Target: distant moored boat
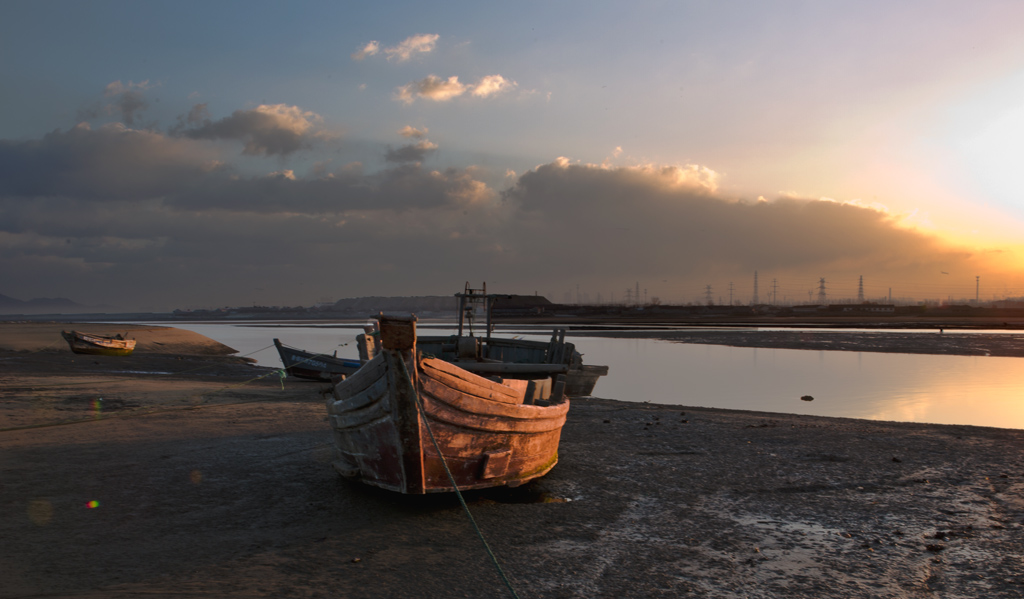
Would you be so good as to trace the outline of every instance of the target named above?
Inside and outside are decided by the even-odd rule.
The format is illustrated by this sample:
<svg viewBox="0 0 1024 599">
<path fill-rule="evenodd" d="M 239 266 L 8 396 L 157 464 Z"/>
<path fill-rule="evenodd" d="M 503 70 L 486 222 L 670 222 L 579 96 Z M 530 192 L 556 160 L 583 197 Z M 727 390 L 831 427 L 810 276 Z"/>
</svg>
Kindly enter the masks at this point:
<svg viewBox="0 0 1024 599">
<path fill-rule="evenodd" d="M 309 352 L 285 345 L 276 338 L 273 341 L 281 360 L 288 374 L 295 377 L 328 382 L 334 377 L 340 375 L 350 375 L 360 368 L 362 364 L 359 360 L 345 359 L 334 356 Z"/>
<path fill-rule="evenodd" d="M 108 336 L 94 335 L 72 330 L 70 332 L 62 330 L 61 335 L 68 343 L 72 352 L 79 354 L 122 356 L 131 354 L 136 346 L 136 339 L 125 339 L 122 335 Z"/>
</svg>

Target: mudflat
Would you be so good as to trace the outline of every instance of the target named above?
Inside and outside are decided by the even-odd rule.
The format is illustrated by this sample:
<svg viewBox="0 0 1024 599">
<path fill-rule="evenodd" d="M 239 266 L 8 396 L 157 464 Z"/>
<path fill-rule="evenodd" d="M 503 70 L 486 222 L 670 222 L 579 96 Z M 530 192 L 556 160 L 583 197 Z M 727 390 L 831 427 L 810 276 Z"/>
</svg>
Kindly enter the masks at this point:
<svg viewBox="0 0 1024 599">
<path fill-rule="evenodd" d="M 340 479 L 330 467 L 331 443 L 321 392 L 327 385 L 286 378 L 237 358 L 141 351 L 127 357 L 75 356 L 64 347 L 40 351 L 0 350 L 0 574 L 0 597 L 511 597 L 454 495 L 402 496 Z M 545 477 L 522 487 L 466 493 L 467 505 L 519 597 L 1021 597 L 1024 591 L 1024 430 L 882 422 L 646 404 L 637 398 L 574 400 L 563 433 L 558 465 Z"/>
<path fill-rule="evenodd" d="M 137 341 L 135 352 L 146 354 L 230 355 L 236 353 L 234 349 L 202 335 L 189 331 L 171 327 L 125 324 L 41 322 L 0 322 L 0 350 L 28 352 L 70 350 L 60 334 L 61 330 L 76 330 L 84 333 L 111 336 L 118 334 Z"/>
</svg>

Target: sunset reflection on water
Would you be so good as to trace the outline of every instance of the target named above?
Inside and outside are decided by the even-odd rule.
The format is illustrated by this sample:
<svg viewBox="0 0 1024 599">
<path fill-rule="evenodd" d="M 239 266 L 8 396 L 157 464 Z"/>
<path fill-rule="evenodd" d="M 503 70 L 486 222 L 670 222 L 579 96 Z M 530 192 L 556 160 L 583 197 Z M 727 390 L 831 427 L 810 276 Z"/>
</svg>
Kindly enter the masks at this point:
<svg viewBox="0 0 1024 599">
<path fill-rule="evenodd" d="M 1024 428 L 1024 358 L 753 348 L 680 343 L 651 339 L 568 337 L 584 355 L 584 363 L 610 366 L 609 375 L 601 378 L 594 390 L 595 396 L 630 401 L 867 419 Z M 326 353 L 337 351 L 339 357 L 356 357 L 354 338 L 360 326 L 323 327 L 289 324 L 282 326 L 216 323 L 172 323 L 176 327 L 192 330 L 217 340 L 257 359 L 261 365 L 281 367 L 275 350 L 269 346 L 272 338 L 310 351 Z M 451 329 L 423 328 L 422 334 L 449 334 Z M 548 334 L 517 336 L 547 341 Z M 813 397 L 814 401 L 800 401 L 805 394 Z"/>
</svg>

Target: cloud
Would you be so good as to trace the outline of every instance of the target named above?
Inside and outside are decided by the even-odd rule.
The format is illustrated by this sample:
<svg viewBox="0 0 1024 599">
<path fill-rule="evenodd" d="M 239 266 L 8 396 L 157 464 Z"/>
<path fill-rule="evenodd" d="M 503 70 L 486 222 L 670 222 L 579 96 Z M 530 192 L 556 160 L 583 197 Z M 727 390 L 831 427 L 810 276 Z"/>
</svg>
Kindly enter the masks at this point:
<svg viewBox="0 0 1024 599">
<path fill-rule="evenodd" d="M 432 74 L 421 80 L 411 82 L 396 89 L 396 99 L 406 104 L 411 104 L 417 99 L 425 99 L 440 102 L 451 100 L 469 92 L 472 96 L 480 98 L 488 98 L 508 90 L 516 86 L 515 82 L 506 79 L 500 75 L 491 75 L 484 77 L 475 84 L 469 85 L 461 83 L 457 76 L 452 76 L 445 80 Z"/>
<path fill-rule="evenodd" d="M 417 55 L 429 53 L 433 51 L 439 38 L 439 34 L 419 34 L 408 37 L 398 44 L 382 49 L 387 60 L 400 63 L 408 61 Z M 381 49 L 379 41 L 371 41 L 362 48 L 351 55 L 352 60 L 360 61 L 368 57 L 380 53 Z"/>
<path fill-rule="evenodd" d="M 418 98 L 441 102 L 450 100 L 463 94 L 467 89 L 466 85 L 460 83 L 457 76 L 451 76 L 446 81 L 434 75 L 429 75 L 421 80 L 412 82 L 397 89 L 397 98 L 407 104 L 411 104 Z"/>
<path fill-rule="evenodd" d="M 461 204 L 467 196 L 477 197 L 479 189 L 471 169 L 426 170 L 415 164 L 405 164 L 374 173 L 366 173 L 358 163 L 348 164 L 330 174 L 323 162 L 315 164 L 311 178 L 301 178 L 291 169 L 282 169 L 263 176 L 244 176 L 221 160 L 214 147 L 199 140 L 131 129 L 117 122 L 94 130 L 86 124 L 28 141 L 0 140 L 0 198 L 27 205 L 36 198 L 62 198 L 90 204 L 154 201 L 165 207 L 193 211 L 282 211 L 313 215 L 327 211 L 408 209 Z M 438 148 L 431 141 L 425 140 L 396 151 L 399 162 L 410 162 Z"/>
<path fill-rule="evenodd" d="M 345 256 L 344 276 L 368 276 L 427 254 L 454 265 L 477 261 L 475 249 L 489 244 L 487 231 L 502 208 L 497 194 L 467 169 L 430 170 L 410 163 L 367 174 L 359 164 L 349 164 L 330 172 L 320 163 L 309 178 L 287 169 L 260 176 L 245 176 L 216 159 L 215 146 L 204 141 L 130 129 L 118 124 L 93 129 L 85 125 L 29 141 L 0 140 L 0 278 L 12 294 L 52 285 L 61 289 L 49 295 L 75 294 L 78 301 L 159 305 L 167 309 L 207 301 L 222 305 L 265 276 L 282 277 L 284 287 L 308 289 L 325 275 L 339 269 L 338 256 Z"/>
<path fill-rule="evenodd" d="M 135 83 L 130 80 L 126 85 L 119 80 L 107 84 L 104 90 L 104 96 L 109 97 L 115 97 L 131 91 L 143 91 L 155 87 L 149 83 L 149 80 L 145 80 L 139 83 Z"/>
<path fill-rule="evenodd" d="M 508 188 L 502 192 L 488 185 L 485 170 L 471 167 L 434 170 L 422 167 L 422 158 L 437 147 L 424 138 L 390 152 L 391 167 L 372 172 L 355 162 L 329 170 L 328 160 L 311 161 L 307 171 L 278 168 L 268 174 L 248 175 L 231 165 L 207 139 L 170 135 L 113 124 L 94 129 L 84 125 L 31 140 L 0 140 L 0 278 L 14 296 L 66 296 L 72 288 L 79 302 L 183 307 L 197 304 L 308 303 L 320 295 L 447 294 L 472 278 L 501 280 L 508 290 L 561 290 L 569 279 L 585 288 L 618 290 L 639 281 L 672 281 L 678 296 L 699 296 L 706 283 L 722 289 L 758 270 L 764 282 L 774 278 L 803 294 L 821 277 L 857 277 L 899 288 L 923 279 L 921 273 L 968 272 L 986 277 L 1004 257 L 970 252 L 901 226 L 894 216 L 878 209 L 825 200 L 790 197 L 744 201 L 721 194 L 716 171 L 704 166 L 646 164 L 623 167 L 581 164 L 562 157 L 521 174 L 506 172 Z M 246 292 L 267 278 L 275 281 L 273 296 L 252 298 Z M 656 295 L 672 301 L 672 291 L 657 290 Z"/>
<path fill-rule="evenodd" d="M 516 86 L 515 82 L 506 79 L 500 75 L 490 75 L 482 78 L 473 88 L 471 92 L 473 96 L 484 98 L 489 97 L 508 90 Z"/>
<path fill-rule="evenodd" d="M 948 245 L 937 238 L 905 228 L 889 213 L 856 205 L 811 199 L 780 198 L 749 203 L 720 195 L 717 189 L 717 174 L 705 167 L 652 165 L 611 168 L 559 159 L 523 174 L 502 196 L 517 216 L 518 244 L 505 244 L 516 250 L 517 271 L 544 270 L 556 252 L 563 268 L 570 268 L 580 283 L 619 290 L 638 278 L 670 280 L 695 291 L 707 283 L 725 287 L 730 280 L 745 280 L 755 269 L 797 287 L 820 276 L 855 279 L 859 274 L 894 285 L 911 286 L 944 263 L 991 271 L 994 264 L 975 253 Z"/>
<path fill-rule="evenodd" d="M 415 144 L 406 145 L 394 150 L 390 149 L 385 153 L 385 159 L 389 162 L 422 162 L 427 154 L 437 150 L 438 146 L 427 140 L 423 140 Z"/>
<path fill-rule="evenodd" d="M 38 140 L 20 141 L 0 140 L 0 197 L 70 197 L 91 200 L 139 200 L 157 197 L 207 178 L 210 173 L 221 170 L 214 153 L 189 141 L 171 138 L 152 131 L 133 130 L 120 123 L 107 124 L 95 130 L 83 123 L 67 131 L 55 131 Z"/>
<path fill-rule="evenodd" d="M 252 109 L 234 111 L 231 116 L 215 121 L 206 120 L 199 121 L 200 115 L 196 110 L 201 106 L 205 112 L 205 105 L 196 105 L 189 114 L 186 122 L 200 126 L 181 130 L 180 134 L 193 139 L 229 139 L 245 142 L 243 153 L 253 155 L 287 155 L 302 149 L 310 148 L 315 140 L 327 138 L 327 132 L 323 130 L 323 118 L 312 111 L 305 111 L 296 106 L 276 104 L 258 106 Z"/>
<path fill-rule="evenodd" d="M 439 34 L 418 34 L 409 37 L 398 44 L 389 48 L 385 48 L 384 52 L 388 60 L 394 60 L 397 62 L 404 62 L 410 60 L 414 55 L 428 53 L 434 50 L 436 43 L 439 38 Z"/>
<path fill-rule="evenodd" d="M 185 122 L 189 125 L 196 125 L 210 122 L 211 116 L 206 103 L 202 103 L 194 105 L 185 118 Z"/>
<path fill-rule="evenodd" d="M 132 126 L 138 114 L 148 107 L 148 103 L 143 92 L 152 87 L 148 80 L 139 83 L 129 82 L 125 84 L 118 80 L 108 84 L 104 90 L 104 96 L 111 99 L 110 104 L 107 105 L 107 111 L 117 113 L 126 125 Z"/>
<path fill-rule="evenodd" d="M 428 128 L 418 129 L 407 125 L 397 132 L 402 136 L 409 138 L 417 138 L 415 139 L 423 138 L 428 132 Z"/>
<path fill-rule="evenodd" d="M 380 48 L 379 42 L 375 41 L 370 41 L 361 49 L 351 55 L 352 60 L 359 61 L 365 59 L 366 57 L 375 55 L 379 52 Z"/>
<path fill-rule="evenodd" d="M 270 173 L 267 177 L 277 177 L 293 181 L 295 181 L 296 177 L 292 169 L 286 169 L 284 170 L 278 171 Z"/>
</svg>

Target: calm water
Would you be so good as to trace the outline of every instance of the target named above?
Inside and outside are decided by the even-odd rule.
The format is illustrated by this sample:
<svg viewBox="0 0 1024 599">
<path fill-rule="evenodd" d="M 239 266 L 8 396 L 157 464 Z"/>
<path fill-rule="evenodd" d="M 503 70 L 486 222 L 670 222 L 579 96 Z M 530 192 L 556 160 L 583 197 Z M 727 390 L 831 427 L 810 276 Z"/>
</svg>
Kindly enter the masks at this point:
<svg viewBox="0 0 1024 599">
<path fill-rule="evenodd" d="M 588 363 L 610 365 L 610 374 L 600 379 L 594 395 L 630 401 L 871 419 L 1024 428 L 1024 358 L 948 356 L 753 348 L 674 343 L 654 339 L 571 338 Z M 320 353 L 334 353 L 342 357 L 358 357 L 353 337 L 362 331 L 358 326 L 337 327 L 246 324 L 164 323 L 203 334 L 230 346 L 268 366 L 282 366 L 271 341 L 276 336 L 286 344 Z M 428 328 L 421 324 L 420 334 L 448 334 L 453 328 Z M 526 334 L 519 337 L 546 341 L 549 335 Z M 800 401 L 805 394 L 815 397 L 812 402 Z"/>
</svg>

